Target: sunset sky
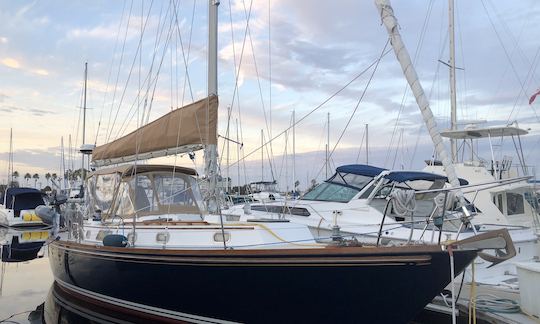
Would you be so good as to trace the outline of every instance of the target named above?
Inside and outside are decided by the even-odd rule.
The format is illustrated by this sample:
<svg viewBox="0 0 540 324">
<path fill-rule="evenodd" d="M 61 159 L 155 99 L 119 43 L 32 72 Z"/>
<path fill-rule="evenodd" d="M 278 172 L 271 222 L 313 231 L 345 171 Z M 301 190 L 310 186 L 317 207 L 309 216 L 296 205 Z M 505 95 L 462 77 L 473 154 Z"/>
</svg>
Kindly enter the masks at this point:
<svg viewBox="0 0 540 324">
<path fill-rule="evenodd" d="M 232 107 L 229 137 L 236 140 L 236 119 L 239 125 L 239 141 L 244 143 L 240 156 L 253 152 L 240 167 L 240 182 L 272 178 L 268 156 L 272 156 L 272 174 L 282 183 L 292 183 L 292 132 L 273 141 L 272 152 L 264 152 L 264 176 L 261 171 L 259 147 L 263 128 L 266 141 L 289 127 L 293 110 L 298 121 L 328 99 L 333 98 L 296 125 L 296 177 L 304 187 L 311 179 L 323 180 L 328 113 L 330 113 L 330 149 L 334 150 L 331 166 L 365 161 L 365 124 L 369 124 L 370 163 L 391 168 L 419 169 L 433 155 L 433 146 L 393 53 L 385 54 L 376 70 L 367 68 L 380 57 L 387 42 L 387 35 L 372 1 L 345 0 L 339 1 L 276 0 L 242 1 L 222 0 L 219 9 L 219 79 L 220 113 L 219 134 L 226 136 L 228 107 Z M 88 107 L 86 143 L 102 144 L 136 129 L 151 100 L 150 121 L 177 107 L 206 96 L 207 1 L 16 1 L 0 0 L 0 183 L 6 183 L 10 128 L 13 128 L 14 169 L 21 173 L 61 173 L 61 137 L 64 141 L 66 162 L 70 166 L 68 142 L 70 135 L 73 148 L 81 145 L 81 99 L 84 63 L 88 62 Z M 536 1 L 456 0 L 456 54 L 459 120 L 464 124 L 474 121 L 486 121 L 481 126 L 504 125 L 517 120 L 520 127 L 530 129 L 530 134 L 522 138 L 526 162 L 539 168 L 540 98 L 529 106 L 528 99 L 540 86 L 538 73 L 539 49 L 537 23 L 540 19 L 540 4 Z M 448 62 L 448 14 L 446 1 L 393 0 L 393 4 L 403 38 L 416 67 L 441 130 L 449 128 L 448 68 L 438 61 Z M 238 181 L 238 170 L 235 165 L 226 171 L 226 150 L 220 140 L 223 173 Z M 500 158 L 512 151 L 513 142 L 506 140 L 496 154 Z M 166 162 L 193 166 L 187 157 L 161 159 Z M 237 161 L 237 145 L 231 142 L 229 162 Z M 197 152 L 194 167 L 202 171 L 202 152 Z M 147 103 L 136 94 L 149 91 Z M 334 93 L 354 79 L 351 85 L 334 97 Z M 487 143 L 480 143 L 480 152 L 488 153 Z M 158 81 L 150 86 L 146 80 L 149 75 Z M 74 165 L 80 167 L 80 158 L 76 154 Z M 242 65 L 235 79 L 235 65 Z"/>
</svg>

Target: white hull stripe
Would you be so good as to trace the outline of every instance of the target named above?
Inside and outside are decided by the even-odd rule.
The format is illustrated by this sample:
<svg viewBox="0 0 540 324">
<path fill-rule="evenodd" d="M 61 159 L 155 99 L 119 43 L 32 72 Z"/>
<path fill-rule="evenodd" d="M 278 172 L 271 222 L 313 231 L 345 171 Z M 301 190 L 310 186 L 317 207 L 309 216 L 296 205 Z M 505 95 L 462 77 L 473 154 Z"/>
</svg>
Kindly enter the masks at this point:
<svg viewBox="0 0 540 324">
<path fill-rule="evenodd" d="M 65 282 L 55 277 L 56 282 L 65 288 L 90 298 L 98 300 L 121 307 L 162 317 L 166 317 L 172 319 L 194 323 L 237 323 L 234 322 L 195 315 L 173 311 L 132 302 L 108 296 L 87 290 Z"/>
</svg>

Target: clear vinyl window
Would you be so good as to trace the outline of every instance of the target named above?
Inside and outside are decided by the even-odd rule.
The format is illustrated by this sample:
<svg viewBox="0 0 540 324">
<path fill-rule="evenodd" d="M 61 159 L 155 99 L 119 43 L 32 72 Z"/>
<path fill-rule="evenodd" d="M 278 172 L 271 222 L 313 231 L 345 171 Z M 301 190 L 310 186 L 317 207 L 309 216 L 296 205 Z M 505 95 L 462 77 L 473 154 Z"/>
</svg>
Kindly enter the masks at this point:
<svg viewBox="0 0 540 324">
<path fill-rule="evenodd" d="M 196 206 L 195 200 L 192 191 L 192 187 L 189 180 L 179 175 L 165 174 L 159 174 L 154 176 L 154 181 L 157 195 L 160 205 L 168 206 L 173 205 Z"/>
</svg>

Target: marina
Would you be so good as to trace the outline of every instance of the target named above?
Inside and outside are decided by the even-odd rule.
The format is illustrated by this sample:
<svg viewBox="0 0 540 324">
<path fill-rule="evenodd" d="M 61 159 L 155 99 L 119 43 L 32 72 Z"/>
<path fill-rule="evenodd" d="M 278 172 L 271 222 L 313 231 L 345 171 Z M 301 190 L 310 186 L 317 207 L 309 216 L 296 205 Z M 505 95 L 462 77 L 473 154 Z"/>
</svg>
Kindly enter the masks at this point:
<svg viewBox="0 0 540 324">
<path fill-rule="evenodd" d="M 26 16 L 30 27 L 64 33 L 46 60 L 70 53 L 59 70 L 38 69 L 12 57 L 0 57 L 1 71 L 14 85 L 24 74 L 57 80 L 57 89 L 44 82 L 26 97 L 29 103 L 48 89 L 47 107 L 78 104 L 69 122 L 64 111 L 16 108 L 21 97 L 13 87 L 0 88 L 0 113 L 9 115 L 3 127 L 5 153 L 0 153 L 7 172 L 0 177 L 0 323 L 536 323 L 540 323 L 540 192 L 536 176 L 540 138 L 534 77 L 540 46 L 528 40 L 526 53 L 493 3 L 429 2 L 422 28 L 418 30 L 419 5 L 393 7 L 389 0 L 375 0 L 371 6 L 345 1 L 337 5 L 279 1 L 135 1 L 87 4 L 87 20 L 65 16 L 81 4 L 56 11 L 40 3 L 10 4 L 14 17 L 5 16 L 8 37 L 0 34 L 0 55 L 16 55 L 11 46 L 26 46 L 14 25 Z M 491 48 L 492 62 L 477 62 L 467 75 L 463 48 L 472 40 L 470 30 L 486 30 L 470 22 L 473 9 L 485 13 L 509 63 L 497 86 L 505 106 L 487 115 L 477 79 L 502 67 Z M 535 10 L 519 20 L 511 7 L 503 6 L 513 29 L 522 23 L 519 40 Z M 509 53 L 493 20 L 494 15 L 510 38 L 521 64 Z M 430 59 L 419 60 L 424 41 L 433 44 L 438 32 L 439 44 L 429 49 Z M 25 133 L 20 133 L 23 115 L 45 116 L 39 126 L 28 118 Z M 506 74 L 510 67 L 520 87 L 515 90 Z M 341 14 L 337 20 L 319 19 L 335 11 Z M 418 39 L 416 52 L 410 51 L 412 36 Z M 477 44 L 472 50 L 476 59 L 483 48 Z M 474 87 L 468 89 L 465 79 L 475 80 Z M 437 69 L 424 63 L 435 60 Z M 361 23 L 351 12 L 364 16 Z M 73 47 L 83 51 L 73 56 Z"/>
</svg>

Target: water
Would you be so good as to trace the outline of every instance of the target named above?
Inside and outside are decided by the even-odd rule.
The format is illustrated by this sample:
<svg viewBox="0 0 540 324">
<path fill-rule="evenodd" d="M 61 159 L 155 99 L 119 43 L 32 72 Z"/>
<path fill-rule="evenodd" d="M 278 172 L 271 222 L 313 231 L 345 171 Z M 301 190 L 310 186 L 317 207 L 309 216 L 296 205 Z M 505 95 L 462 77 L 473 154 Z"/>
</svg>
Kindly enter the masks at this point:
<svg viewBox="0 0 540 324">
<path fill-rule="evenodd" d="M 49 260 L 47 256 L 47 249 L 44 245 L 50 234 L 47 230 L 37 229 L 16 230 L 12 229 L 0 228 L 1 261 L 0 280 L 0 321 L 18 313 L 6 322 L 29 323 L 28 316 L 31 311 L 35 310 L 37 306 L 43 303 L 54 280 L 49 264 Z"/>
</svg>

